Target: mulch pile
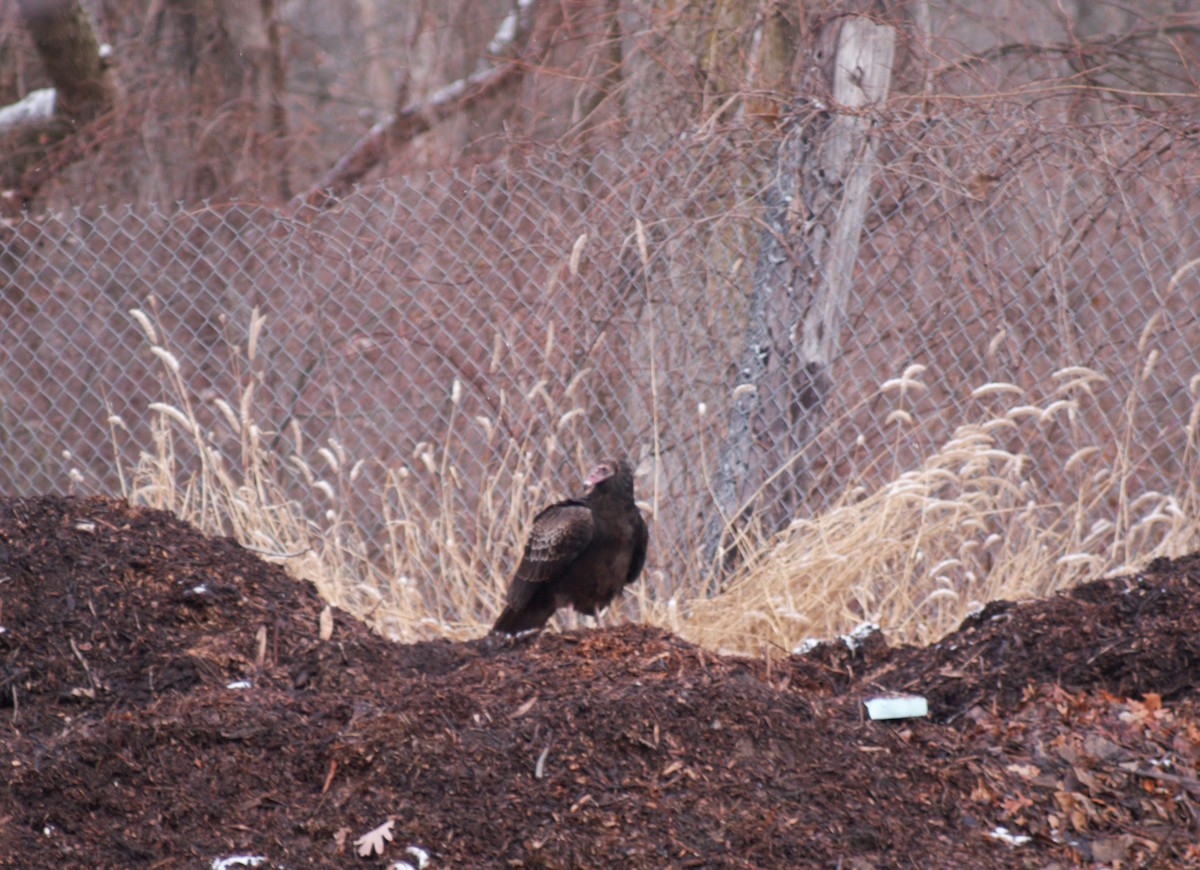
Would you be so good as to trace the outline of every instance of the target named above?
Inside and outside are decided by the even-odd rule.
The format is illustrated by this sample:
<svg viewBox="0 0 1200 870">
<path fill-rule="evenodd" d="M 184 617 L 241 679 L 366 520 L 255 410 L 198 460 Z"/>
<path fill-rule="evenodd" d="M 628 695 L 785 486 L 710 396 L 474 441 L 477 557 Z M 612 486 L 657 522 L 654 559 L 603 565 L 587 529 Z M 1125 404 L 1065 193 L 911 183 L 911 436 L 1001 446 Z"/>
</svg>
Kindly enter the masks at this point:
<svg viewBox="0 0 1200 870">
<path fill-rule="evenodd" d="M 0 867 L 241 867 L 379 866 L 478 867 L 941 867 L 1200 866 L 1200 558 L 1155 562 L 1144 575 L 1093 582 L 1047 600 L 992 604 L 936 646 L 890 649 L 878 633 L 854 650 L 834 641 L 806 655 L 758 660 L 719 656 L 657 629 L 635 625 L 506 641 L 390 643 L 342 612 L 330 612 L 312 589 L 226 539 L 206 537 L 170 515 L 110 499 L 0 499 Z M 870 722 L 862 701 L 888 691 L 925 695 L 929 718 Z"/>
</svg>

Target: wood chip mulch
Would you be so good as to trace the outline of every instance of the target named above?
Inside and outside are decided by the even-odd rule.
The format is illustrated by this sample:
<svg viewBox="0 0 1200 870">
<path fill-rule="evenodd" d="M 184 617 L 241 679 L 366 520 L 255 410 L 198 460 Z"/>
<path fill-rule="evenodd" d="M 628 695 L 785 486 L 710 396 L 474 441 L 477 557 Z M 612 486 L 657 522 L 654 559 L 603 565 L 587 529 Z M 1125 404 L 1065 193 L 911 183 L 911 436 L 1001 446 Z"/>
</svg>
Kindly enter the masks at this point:
<svg viewBox="0 0 1200 870">
<path fill-rule="evenodd" d="M 397 866 L 460 867 L 947 868 L 1200 866 L 1200 557 L 1156 561 L 1143 575 L 1097 581 L 1045 600 L 994 604 L 928 649 L 890 648 L 878 633 L 853 651 L 835 641 L 802 656 L 749 659 L 716 655 L 656 628 L 633 625 L 504 641 L 391 643 L 339 611 L 331 638 L 320 640 L 322 603 L 315 591 L 227 539 L 206 537 L 170 515 L 106 498 L 0 498 L 0 867 L 304 867 Z M 863 699 L 898 691 L 927 697 L 928 718 L 870 722 Z"/>
</svg>

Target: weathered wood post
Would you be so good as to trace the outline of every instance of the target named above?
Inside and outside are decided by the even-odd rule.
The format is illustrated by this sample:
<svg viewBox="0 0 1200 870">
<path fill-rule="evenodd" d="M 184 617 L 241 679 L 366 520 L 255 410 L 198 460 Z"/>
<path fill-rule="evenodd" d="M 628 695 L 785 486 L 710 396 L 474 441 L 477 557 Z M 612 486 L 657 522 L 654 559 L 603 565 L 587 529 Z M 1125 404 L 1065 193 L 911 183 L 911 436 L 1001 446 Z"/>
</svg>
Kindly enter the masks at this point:
<svg viewBox="0 0 1200 870">
<path fill-rule="evenodd" d="M 729 425 L 714 477 L 714 508 L 703 538 L 703 557 L 715 570 L 723 563 L 728 531 L 749 509 L 757 510 L 770 530 L 786 525 L 801 500 L 807 474 L 803 450 L 821 426 L 832 384 L 829 369 L 836 356 L 876 162 L 877 141 L 872 138 L 869 109 L 887 98 L 893 65 L 895 29 L 861 16 L 843 16 L 826 23 L 818 35 L 798 110 L 779 148 L 774 177 L 764 192 L 763 216 L 742 353 L 733 394 Z"/>
</svg>

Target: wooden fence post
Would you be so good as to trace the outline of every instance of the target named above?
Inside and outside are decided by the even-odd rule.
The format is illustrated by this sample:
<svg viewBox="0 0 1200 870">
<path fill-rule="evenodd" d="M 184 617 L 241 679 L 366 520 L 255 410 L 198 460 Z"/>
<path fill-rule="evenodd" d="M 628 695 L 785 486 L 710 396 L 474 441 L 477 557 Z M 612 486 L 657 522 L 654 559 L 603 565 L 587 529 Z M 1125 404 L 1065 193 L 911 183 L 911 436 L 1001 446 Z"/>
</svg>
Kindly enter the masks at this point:
<svg viewBox="0 0 1200 870">
<path fill-rule="evenodd" d="M 870 136 L 872 121 L 866 110 L 887 98 L 893 65 L 895 29 L 861 16 L 842 16 L 824 24 L 812 53 L 812 76 L 802 97 L 808 111 L 797 115 L 780 146 L 774 176 L 764 192 L 763 215 L 742 354 L 733 391 L 728 432 L 721 448 L 714 478 L 714 508 L 703 537 L 703 557 L 719 574 L 731 525 L 753 507 L 770 530 L 781 528 L 791 519 L 802 497 L 807 475 L 803 450 L 821 427 L 832 382 L 828 371 L 836 356 L 876 164 L 877 141 Z"/>
</svg>

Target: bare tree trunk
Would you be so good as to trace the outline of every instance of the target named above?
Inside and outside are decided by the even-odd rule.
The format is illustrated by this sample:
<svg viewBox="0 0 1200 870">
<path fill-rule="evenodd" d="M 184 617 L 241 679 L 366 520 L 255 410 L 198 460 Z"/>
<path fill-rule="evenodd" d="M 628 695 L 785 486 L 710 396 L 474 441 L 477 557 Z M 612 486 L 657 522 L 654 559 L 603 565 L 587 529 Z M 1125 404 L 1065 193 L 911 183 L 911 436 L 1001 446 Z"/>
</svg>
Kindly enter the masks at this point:
<svg viewBox="0 0 1200 870">
<path fill-rule="evenodd" d="M 379 0 L 356 0 L 355 4 L 357 8 L 363 39 L 363 54 L 366 60 L 363 85 L 364 95 L 372 107 L 382 112 L 386 109 L 392 97 L 391 78 L 387 73 L 384 61 L 385 47 L 383 42 Z"/>
<path fill-rule="evenodd" d="M 272 56 L 271 3 L 228 0 L 163 0 L 151 4 L 147 14 L 146 40 L 162 72 L 129 95 L 139 115 L 147 156 L 143 174 L 144 196 L 157 199 L 167 208 L 180 200 L 195 201 L 235 188 L 243 195 L 265 196 L 273 185 L 262 181 L 277 175 L 282 156 L 276 146 L 285 118 L 272 108 L 273 91 L 283 70 Z"/>
<path fill-rule="evenodd" d="M 99 43 L 91 22 L 78 0 L 17 0 L 24 24 L 31 36 L 40 58 L 56 89 L 56 114 L 65 118 L 75 125 L 86 123 L 112 103 L 112 91 L 100 52 Z"/>
<path fill-rule="evenodd" d="M 876 145 L 869 137 L 870 120 L 860 110 L 887 98 L 894 52 L 895 30 L 860 16 L 846 16 L 825 24 L 813 52 L 815 81 L 807 83 L 802 93 L 829 95 L 831 106 L 812 99 L 808 116 L 798 118 L 780 146 L 775 176 L 764 195 L 764 212 L 744 346 L 733 397 L 728 434 L 720 452 L 714 482 L 715 511 L 705 532 L 703 555 L 710 565 L 723 555 L 727 531 L 757 499 L 766 528 L 779 529 L 791 519 L 802 497 L 807 475 L 803 452 L 822 424 L 831 385 L 829 367 L 835 358 L 876 161 Z"/>
<path fill-rule="evenodd" d="M 269 76 L 269 125 L 271 136 L 272 161 L 279 196 L 284 202 L 291 198 L 290 164 L 291 154 L 288 120 L 284 100 L 287 88 L 283 45 L 277 7 L 275 0 L 260 0 L 262 16 L 266 26 Z"/>
<path fill-rule="evenodd" d="M 13 214 L 28 208 L 42 186 L 54 177 L 60 168 L 77 158 L 87 147 L 58 148 L 70 135 L 112 108 L 113 89 L 92 23 L 78 0 L 18 0 L 21 19 L 54 86 L 32 94 L 20 105 L 5 112 L 6 119 L 0 126 L 0 213 Z"/>
</svg>

